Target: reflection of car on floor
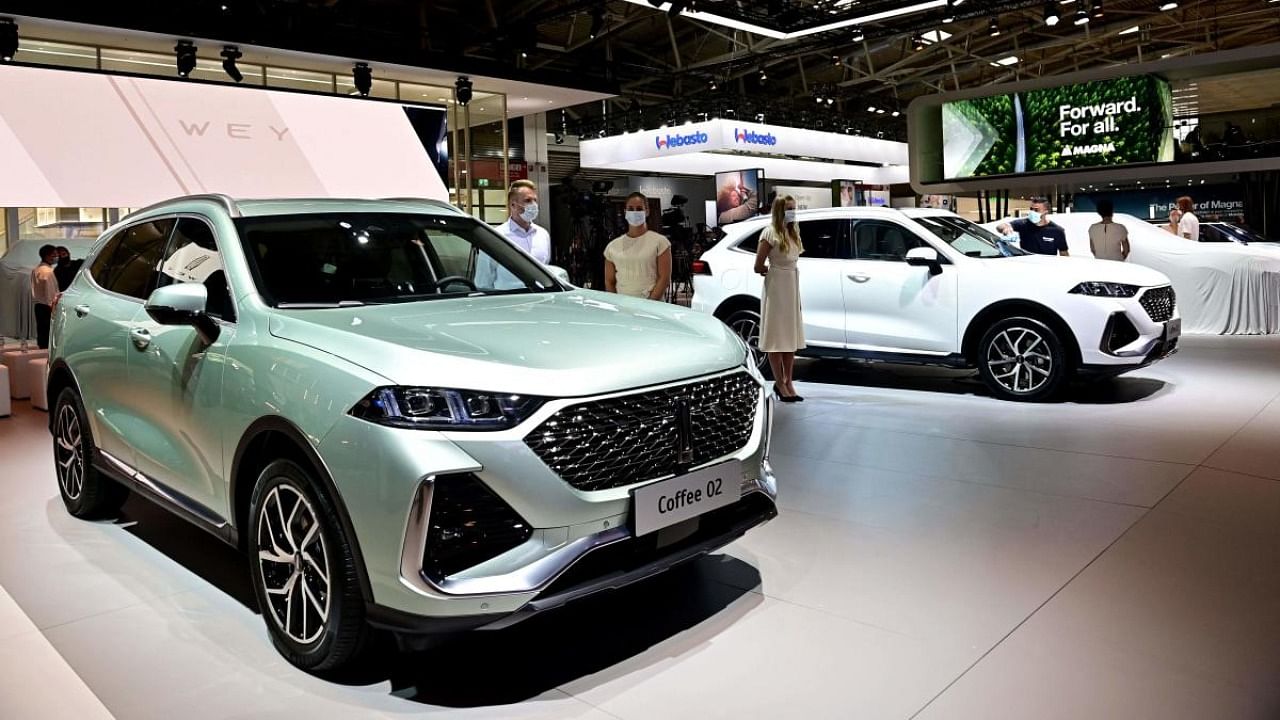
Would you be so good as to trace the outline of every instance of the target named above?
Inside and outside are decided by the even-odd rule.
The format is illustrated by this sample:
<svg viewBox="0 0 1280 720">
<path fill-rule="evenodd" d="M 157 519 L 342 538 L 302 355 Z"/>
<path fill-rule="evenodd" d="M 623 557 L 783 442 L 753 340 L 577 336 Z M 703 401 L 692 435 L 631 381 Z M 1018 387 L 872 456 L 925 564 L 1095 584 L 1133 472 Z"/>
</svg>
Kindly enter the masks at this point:
<svg viewBox="0 0 1280 720">
<path fill-rule="evenodd" d="M 978 369 L 987 386 L 999 397 L 1021 400 L 1049 399 L 1075 374 L 1115 375 L 1139 368 L 1175 351 L 1180 321 L 1168 279 L 1151 269 L 1103 261 L 1035 256 L 1016 249 L 1002 251 L 993 233 L 950 212 L 926 209 L 843 208 L 799 212 L 799 225 L 805 252 L 798 261 L 807 355 Z M 726 239 L 703 255 L 695 270 L 693 309 L 715 314 L 754 344 L 758 340 L 762 279 L 752 271 L 759 236 L 769 220 L 759 219 L 730 227 Z"/>
<path fill-rule="evenodd" d="M 218 195 L 177 199 L 136 213 L 110 230 L 55 310 L 49 382 L 57 475 L 64 504 L 78 518 L 107 515 L 131 488 L 248 553 L 253 586 L 273 642 L 287 659 L 305 669 L 325 669 L 351 662 L 375 627 L 392 630 L 409 645 L 431 632 L 503 627 L 585 596 L 643 579 L 719 547 L 775 515 L 776 486 L 766 458 L 771 406 L 747 346 L 720 322 L 676 306 L 575 289 L 484 225 L 447 205 L 430 201 L 235 201 Z"/>
<path fill-rule="evenodd" d="M 1280 253 L 1265 244 L 1190 242 L 1132 215 L 1116 214 L 1113 219 L 1128 228 L 1132 250 L 1128 264 L 1147 266 L 1168 276 L 1176 292 L 1185 332 L 1203 334 L 1247 334 L 1280 333 Z M 1052 219 L 1065 229 L 1072 255 L 1090 257 L 1088 227 L 1100 219 L 1096 213 L 1055 214 Z"/>
</svg>

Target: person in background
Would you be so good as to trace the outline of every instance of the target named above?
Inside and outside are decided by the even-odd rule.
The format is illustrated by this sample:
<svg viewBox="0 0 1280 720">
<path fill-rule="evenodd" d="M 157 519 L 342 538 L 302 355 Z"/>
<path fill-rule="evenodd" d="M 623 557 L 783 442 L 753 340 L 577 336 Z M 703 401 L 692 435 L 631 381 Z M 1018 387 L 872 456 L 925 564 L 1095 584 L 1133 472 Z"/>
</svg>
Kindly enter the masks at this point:
<svg viewBox="0 0 1280 720">
<path fill-rule="evenodd" d="M 796 392 L 793 382 L 794 359 L 796 351 L 805 347 L 797 265 L 797 260 L 804 250 L 796 220 L 796 202 L 791 196 L 778 196 L 772 205 L 770 226 L 762 232 L 758 244 L 754 270 L 764 277 L 759 344 L 759 351 L 767 353 L 775 381 L 774 390 L 779 399 L 784 402 L 804 401 Z"/>
<path fill-rule="evenodd" d="M 59 246 L 56 248 L 57 254 L 57 262 L 54 269 L 59 291 L 65 291 L 69 286 L 83 262 L 72 260 L 69 249 L 64 246 Z"/>
<path fill-rule="evenodd" d="M 672 272 L 672 260 L 671 245 L 667 238 L 647 228 L 647 197 L 639 192 L 633 192 L 625 199 L 624 214 L 628 227 L 627 232 L 611 241 L 605 249 L 605 290 L 610 292 L 653 300 L 662 300 L 670 283 Z"/>
<path fill-rule="evenodd" d="M 1180 236 L 1179 231 L 1179 222 L 1181 218 L 1181 213 L 1175 205 L 1170 208 L 1169 217 L 1169 222 L 1160 226 L 1166 231 L 1176 236 Z"/>
<path fill-rule="evenodd" d="M 1034 198 L 1031 203 L 1027 218 L 1020 218 L 1008 223 L 1002 223 L 997 229 L 1000 234 L 1005 235 L 1016 233 L 1019 237 L 1019 246 L 1023 251 L 1039 254 L 1069 256 L 1069 250 L 1065 232 L 1063 228 L 1049 220 L 1050 210 L 1048 200 L 1044 198 Z"/>
<path fill-rule="evenodd" d="M 57 249 L 52 245 L 44 245 L 39 250 L 41 262 L 32 272 L 31 294 L 35 304 L 35 313 L 37 329 L 37 348 L 48 349 L 52 308 L 60 292 L 54 270 L 54 266 L 57 261 Z"/>
<path fill-rule="evenodd" d="M 551 261 L 551 239 L 548 230 L 533 223 L 539 215 L 538 192 L 536 184 L 528 180 L 517 180 L 508 188 L 508 220 L 496 228 L 500 234 L 527 251 L 538 261 L 545 264 Z"/>
<path fill-rule="evenodd" d="M 1125 262 L 1130 253 L 1130 246 L 1127 229 L 1124 225 L 1113 222 L 1114 208 L 1112 200 L 1108 198 L 1104 198 L 1097 203 L 1097 211 L 1101 217 L 1101 221 L 1090 226 L 1088 232 L 1091 250 L 1096 259 Z"/>
<path fill-rule="evenodd" d="M 1200 239 L 1200 221 L 1193 211 L 1195 205 L 1189 196 L 1182 196 L 1175 201 L 1181 214 L 1178 224 L 1178 235 L 1198 243 Z"/>
</svg>

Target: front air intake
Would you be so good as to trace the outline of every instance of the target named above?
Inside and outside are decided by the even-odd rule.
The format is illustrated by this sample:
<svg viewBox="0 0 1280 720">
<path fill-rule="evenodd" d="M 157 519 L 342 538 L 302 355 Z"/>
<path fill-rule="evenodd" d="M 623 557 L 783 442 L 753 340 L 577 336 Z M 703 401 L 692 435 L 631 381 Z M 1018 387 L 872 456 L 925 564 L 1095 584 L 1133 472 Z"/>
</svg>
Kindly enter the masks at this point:
<svg viewBox="0 0 1280 720">
<path fill-rule="evenodd" d="M 526 542 L 532 536 L 532 529 L 524 519 L 472 474 L 439 476 L 434 482 L 432 489 L 429 524 L 423 559 L 423 570 L 430 577 L 438 581 L 498 556 Z"/>
</svg>

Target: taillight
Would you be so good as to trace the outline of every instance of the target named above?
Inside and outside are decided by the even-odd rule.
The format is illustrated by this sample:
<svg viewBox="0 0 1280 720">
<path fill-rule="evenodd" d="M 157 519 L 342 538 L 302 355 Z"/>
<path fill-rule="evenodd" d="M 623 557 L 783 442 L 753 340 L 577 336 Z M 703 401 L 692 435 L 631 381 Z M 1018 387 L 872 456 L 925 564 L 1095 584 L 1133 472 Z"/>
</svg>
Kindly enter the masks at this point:
<svg viewBox="0 0 1280 720">
<path fill-rule="evenodd" d="M 696 275 L 712 275 L 711 270 L 709 265 L 706 261 L 700 260 L 694 260 L 691 264 L 692 273 Z"/>
</svg>

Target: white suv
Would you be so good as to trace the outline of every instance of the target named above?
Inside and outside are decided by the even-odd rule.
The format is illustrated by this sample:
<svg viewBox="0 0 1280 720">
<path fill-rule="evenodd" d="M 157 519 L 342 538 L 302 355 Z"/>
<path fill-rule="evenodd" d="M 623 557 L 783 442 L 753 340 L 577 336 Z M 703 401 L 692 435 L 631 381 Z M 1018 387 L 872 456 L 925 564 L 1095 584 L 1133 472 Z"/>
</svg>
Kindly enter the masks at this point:
<svg viewBox="0 0 1280 720">
<path fill-rule="evenodd" d="M 842 208 L 799 212 L 799 224 L 805 251 L 798 263 L 807 348 L 802 355 L 978 369 L 984 381 L 999 398 L 1034 401 L 1054 397 L 1072 375 L 1117 375 L 1149 364 L 1176 351 L 1181 325 L 1169 279 L 1157 271 L 1125 263 L 1033 255 L 1003 244 L 991 232 L 950 212 L 926 209 Z M 767 217 L 730 226 L 727 236 L 695 264 L 693 309 L 717 315 L 753 346 L 757 346 L 762 278 L 752 271 L 757 242 Z"/>
</svg>

